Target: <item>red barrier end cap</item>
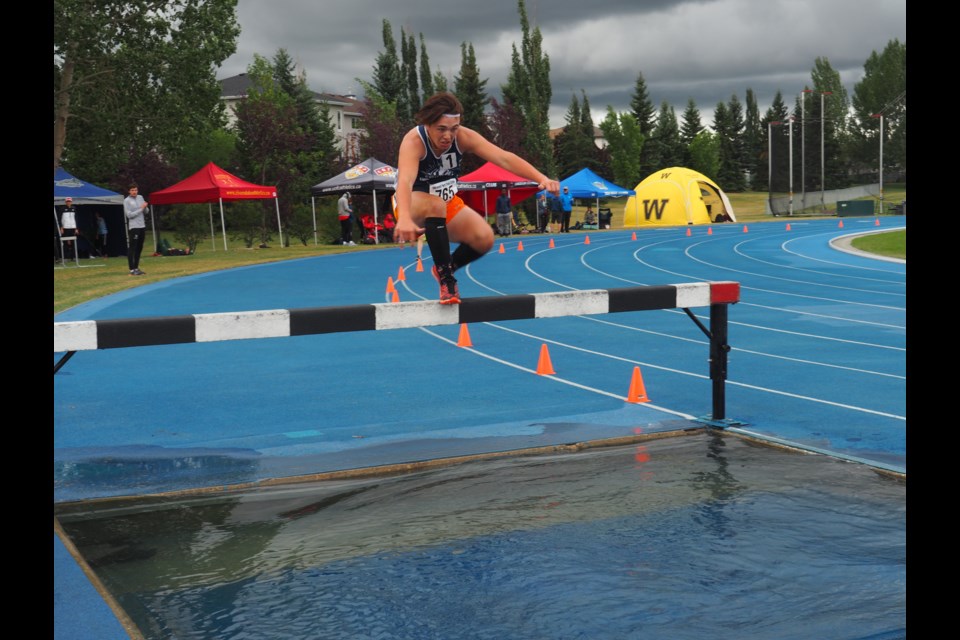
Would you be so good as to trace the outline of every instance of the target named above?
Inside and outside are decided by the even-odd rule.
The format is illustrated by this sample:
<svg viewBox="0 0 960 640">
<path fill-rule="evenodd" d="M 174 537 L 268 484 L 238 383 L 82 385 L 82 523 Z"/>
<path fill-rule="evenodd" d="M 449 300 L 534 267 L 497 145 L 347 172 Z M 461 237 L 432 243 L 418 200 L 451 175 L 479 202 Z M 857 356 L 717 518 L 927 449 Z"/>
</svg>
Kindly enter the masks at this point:
<svg viewBox="0 0 960 640">
<path fill-rule="evenodd" d="M 740 298 L 740 284 L 737 282 L 711 282 L 711 304 L 732 303 L 738 302 Z"/>
</svg>

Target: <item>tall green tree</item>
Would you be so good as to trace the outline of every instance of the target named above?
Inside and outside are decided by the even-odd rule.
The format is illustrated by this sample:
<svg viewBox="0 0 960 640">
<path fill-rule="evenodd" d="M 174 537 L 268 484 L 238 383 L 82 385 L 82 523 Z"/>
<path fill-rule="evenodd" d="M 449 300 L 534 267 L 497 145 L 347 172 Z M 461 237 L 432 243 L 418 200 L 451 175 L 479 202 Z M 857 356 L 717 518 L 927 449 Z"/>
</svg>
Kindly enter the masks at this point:
<svg viewBox="0 0 960 640">
<path fill-rule="evenodd" d="M 704 130 L 700 112 L 693 98 L 689 98 L 687 105 L 681 117 L 680 140 L 683 146 L 683 155 L 684 159 L 683 166 L 690 167 L 691 155 L 689 146 L 700 132 Z"/>
<path fill-rule="evenodd" d="M 420 66 L 419 73 L 420 83 L 422 91 L 420 104 L 424 102 L 435 93 L 434 82 L 434 78 L 431 73 L 429 59 L 426 47 L 426 43 L 422 32 L 419 36 L 420 40 Z"/>
<path fill-rule="evenodd" d="M 645 165 L 657 167 L 654 169 L 677 166 L 682 166 L 684 158 L 675 111 L 669 103 L 662 101 L 655 127 L 646 145 L 647 152 Z"/>
<path fill-rule="evenodd" d="M 883 161 L 885 174 L 889 169 L 898 168 L 905 170 L 906 164 L 906 45 L 895 38 L 889 42 L 881 53 L 872 52 L 864 64 L 864 76 L 854 87 L 852 101 L 853 116 L 850 125 L 853 158 L 863 167 L 878 166 L 880 142 L 880 114 L 883 114 Z"/>
<path fill-rule="evenodd" d="M 115 175 L 118 166 L 150 151 L 169 156 L 196 132 L 209 132 L 225 122 L 215 70 L 235 51 L 239 28 L 236 19 L 236 0 L 54 0 L 54 18 L 54 170 L 63 163 L 90 181 L 105 183 Z"/>
<path fill-rule="evenodd" d="M 594 146 L 592 132 L 588 136 L 583 123 L 582 106 L 577 96 L 573 93 L 565 118 L 566 124 L 554 140 L 558 175 L 562 177 L 567 177 L 582 169 L 593 154 Z"/>
<path fill-rule="evenodd" d="M 640 160 L 641 166 L 641 173 L 644 177 L 661 168 L 654 152 L 654 146 L 651 142 L 653 137 L 653 132 L 656 124 L 657 110 L 650 98 L 643 73 L 638 72 L 630 102 L 631 111 L 647 143 L 647 151 Z"/>
<path fill-rule="evenodd" d="M 850 137 L 847 131 L 847 123 L 850 101 L 846 90 L 837 71 L 832 68 L 828 59 L 819 56 L 815 61 L 811 76 L 813 90 L 807 110 L 809 122 L 813 124 L 813 130 L 808 145 L 812 142 L 815 151 L 812 160 L 815 164 L 815 169 L 812 173 L 808 168 L 808 175 L 817 175 L 817 180 L 811 183 L 813 187 L 823 189 L 834 189 L 843 188 L 850 185 L 850 160 L 844 150 Z"/>
<path fill-rule="evenodd" d="M 616 184 L 629 188 L 636 185 L 646 176 L 642 174 L 640 159 L 643 151 L 645 140 L 637 122 L 632 113 L 622 113 L 618 114 L 608 104 L 606 118 L 598 125 L 607 141 L 607 150 L 610 159 L 609 165 L 613 175 L 613 180 Z"/>
<path fill-rule="evenodd" d="M 410 117 L 411 122 L 415 113 L 419 111 L 421 103 L 418 76 L 416 40 L 412 34 L 406 34 L 401 28 L 402 60 L 402 72 L 406 85 L 405 99 Z"/>
<path fill-rule="evenodd" d="M 717 182 L 720 165 L 720 145 L 719 136 L 706 129 L 702 129 L 687 146 L 690 160 L 687 166 Z"/>
<path fill-rule="evenodd" d="M 789 134 L 788 120 L 791 116 L 780 91 L 778 90 L 765 114 L 761 124 L 767 136 L 767 148 L 763 154 L 763 162 L 757 165 L 759 181 L 772 193 L 786 193 L 789 189 Z"/>
<path fill-rule="evenodd" d="M 399 146 L 403 136 L 410 127 L 410 123 L 399 118 L 396 104 L 383 98 L 368 84 L 361 82 L 365 91 L 365 97 L 362 108 L 362 117 L 360 122 L 359 149 L 361 158 L 374 157 L 386 163 L 397 166 Z"/>
<path fill-rule="evenodd" d="M 549 110 L 552 94 L 549 56 L 542 51 L 542 36 L 539 27 L 530 28 L 524 0 L 518 0 L 522 39 L 519 52 L 515 44 L 512 45 L 511 68 L 507 83 L 501 87 L 504 98 L 513 104 L 523 115 L 525 122 L 524 152 L 522 156 L 548 175 L 556 175 L 549 130 Z"/>
<path fill-rule="evenodd" d="M 715 111 L 714 130 L 719 139 L 719 157 L 720 165 L 717 177 L 718 183 L 722 185 L 725 191 L 734 192 L 744 191 L 746 187 L 746 181 L 744 173 L 742 145 L 744 124 L 742 104 L 734 93 L 726 105 L 722 109 L 719 104 Z"/>
<path fill-rule="evenodd" d="M 397 53 L 397 49 L 391 24 L 386 18 L 382 20 L 382 35 L 384 50 L 377 54 L 373 72 L 372 83 L 368 83 L 377 94 L 384 99 L 395 104 L 397 108 L 397 113 L 403 120 L 408 120 L 410 115 L 409 104 L 405 101 L 406 85 L 401 69 Z"/>
<path fill-rule="evenodd" d="M 286 92 L 278 81 L 275 67 L 264 57 L 255 54 L 254 61 L 246 70 L 252 81 L 246 98 L 238 103 L 236 112 L 237 154 L 240 177 L 259 184 L 277 185 L 281 221 L 289 219 L 299 194 L 303 193 L 302 175 L 298 167 L 300 156 L 310 148 L 310 136 L 301 124 L 297 100 Z M 263 243 L 268 242 L 275 228 L 275 221 L 272 211 L 273 202 L 258 202 L 260 215 L 250 219 Z M 251 236 L 251 229 L 237 229 L 248 240 Z"/>
<path fill-rule="evenodd" d="M 462 42 L 461 47 L 461 64 L 459 74 L 454 77 L 454 93 L 458 98 L 463 106 L 464 111 L 461 118 L 461 123 L 465 126 L 476 131 L 485 137 L 490 137 L 489 127 L 484 113 L 488 100 L 486 92 L 486 79 L 481 80 L 472 43 Z M 471 154 L 465 157 L 461 173 L 468 173 L 478 168 L 485 162 L 477 156 Z"/>
<path fill-rule="evenodd" d="M 762 128 L 758 104 L 756 97 L 752 89 L 748 88 L 745 95 L 745 112 L 743 134 L 743 159 L 744 167 L 750 174 L 747 188 L 754 190 L 764 190 L 767 185 L 758 183 L 757 164 L 760 160 L 765 148 L 765 133 Z"/>
</svg>

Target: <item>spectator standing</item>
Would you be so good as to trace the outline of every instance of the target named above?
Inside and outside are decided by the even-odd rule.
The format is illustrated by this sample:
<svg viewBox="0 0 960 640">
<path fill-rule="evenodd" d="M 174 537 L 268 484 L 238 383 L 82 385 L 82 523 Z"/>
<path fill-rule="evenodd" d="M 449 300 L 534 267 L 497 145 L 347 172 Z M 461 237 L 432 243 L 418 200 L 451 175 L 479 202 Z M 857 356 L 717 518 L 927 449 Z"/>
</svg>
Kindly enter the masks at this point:
<svg viewBox="0 0 960 640">
<path fill-rule="evenodd" d="M 344 192 L 338 200 L 338 217 L 341 227 L 341 245 L 355 246 L 356 243 L 352 240 L 352 224 L 353 210 L 351 204 L 351 197 L 349 192 Z"/>
<path fill-rule="evenodd" d="M 69 247 L 75 256 L 77 251 L 76 240 L 77 233 L 76 212 L 72 202 L 72 198 L 68 197 L 65 200 L 65 206 L 61 214 L 60 227 L 60 233 L 65 243 L 63 247 Z"/>
<path fill-rule="evenodd" d="M 573 201 L 573 197 L 570 195 L 568 187 L 564 186 L 560 195 L 560 201 L 562 212 L 561 227 L 560 232 L 569 232 L 569 226 L 572 213 Z"/>
<path fill-rule="evenodd" d="M 508 236 L 512 234 L 512 215 L 510 198 L 506 189 L 503 189 L 495 204 L 496 209 L 498 231 L 501 236 Z"/>
<path fill-rule="evenodd" d="M 538 232 L 545 233 L 549 231 L 549 210 L 545 193 L 541 193 L 537 199 L 536 205 L 537 213 L 537 222 Z"/>
<path fill-rule="evenodd" d="M 106 221 L 99 212 L 95 212 L 95 218 L 97 227 L 96 236 L 96 246 L 97 250 L 102 257 L 108 257 L 107 245 L 108 231 Z"/>
<path fill-rule="evenodd" d="M 123 204 L 129 230 L 128 265 L 131 275 L 146 275 L 138 268 L 145 238 L 145 210 L 148 204 L 143 197 L 138 194 L 138 184 L 132 183 L 128 189 L 128 195 L 124 200 Z"/>
</svg>

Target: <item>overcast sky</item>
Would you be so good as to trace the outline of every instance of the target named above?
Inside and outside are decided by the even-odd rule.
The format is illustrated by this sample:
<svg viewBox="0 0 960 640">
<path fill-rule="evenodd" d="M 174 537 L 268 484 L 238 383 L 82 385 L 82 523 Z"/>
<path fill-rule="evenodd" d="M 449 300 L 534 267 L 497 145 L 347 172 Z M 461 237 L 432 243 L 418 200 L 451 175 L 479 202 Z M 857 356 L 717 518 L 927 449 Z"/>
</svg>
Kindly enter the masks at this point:
<svg viewBox="0 0 960 640">
<path fill-rule="evenodd" d="M 658 108 L 663 100 L 673 105 L 679 119 L 690 98 L 695 101 L 705 126 L 711 126 L 714 106 L 736 94 L 743 104 L 747 88 L 753 90 L 762 115 L 779 89 L 788 106 L 810 80 L 816 57 L 826 58 L 839 75 L 849 94 L 862 76 L 864 63 L 873 50 L 880 53 L 891 39 L 906 44 L 906 0 L 561 0 L 525 0 L 531 27 L 540 27 L 544 51 L 550 58 L 553 98 L 550 127 L 562 127 L 572 96 L 586 90 L 596 125 L 603 119 L 608 104 L 618 112 L 627 111 L 638 73 L 643 73 L 651 102 Z M 255 53 L 270 59 L 282 47 L 305 71 L 309 87 L 316 92 L 363 95 L 356 78 L 371 82 L 376 56 L 383 51 L 382 22 L 388 20 L 399 43 L 401 28 L 418 38 L 423 34 L 432 71 L 441 70 L 452 85 L 461 63 L 460 43 L 473 43 L 481 79 L 487 79 L 487 94 L 499 99 L 511 65 L 511 45 L 520 46 L 521 35 L 517 0 L 358 0 L 334 2 L 327 0 L 238 0 L 237 16 L 241 29 L 236 54 L 225 61 L 218 74 L 219 79 L 245 72 Z"/>
</svg>

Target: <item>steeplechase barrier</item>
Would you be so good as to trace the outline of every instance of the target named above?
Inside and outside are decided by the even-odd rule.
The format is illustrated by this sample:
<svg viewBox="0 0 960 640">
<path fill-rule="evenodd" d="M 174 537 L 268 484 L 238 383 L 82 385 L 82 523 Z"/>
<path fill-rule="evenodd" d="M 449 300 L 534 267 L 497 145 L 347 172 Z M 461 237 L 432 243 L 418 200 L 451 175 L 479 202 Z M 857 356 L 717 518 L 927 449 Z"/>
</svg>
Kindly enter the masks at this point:
<svg viewBox="0 0 960 640">
<path fill-rule="evenodd" d="M 54 366 L 54 374 L 78 351 L 248 339 L 291 337 L 326 333 L 413 328 L 432 326 L 667 309 L 682 308 L 710 340 L 710 376 L 712 383 L 712 421 L 720 423 L 725 419 L 725 381 L 727 376 L 728 332 L 727 328 L 728 306 L 739 301 L 740 285 L 735 281 L 708 282 L 466 298 L 458 305 L 441 305 L 435 300 L 294 309 L 283 309 L 54 323 L 54 353 L 65 353 Z M 710 306 L 710 328 L 705 327 L 689 308 Z"/>
</svg>

